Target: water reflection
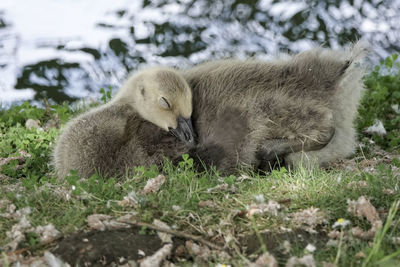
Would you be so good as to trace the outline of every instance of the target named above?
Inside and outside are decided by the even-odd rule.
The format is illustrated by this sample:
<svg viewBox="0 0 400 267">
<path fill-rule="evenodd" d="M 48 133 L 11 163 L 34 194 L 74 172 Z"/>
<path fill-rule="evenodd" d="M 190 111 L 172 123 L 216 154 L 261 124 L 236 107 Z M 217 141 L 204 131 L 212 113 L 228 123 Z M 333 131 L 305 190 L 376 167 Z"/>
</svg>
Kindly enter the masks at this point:
<svg viewBox="0 0 400 267">
<path fill-rule="evenodd" d="M 68 101 L 96 94 L 101 87 L 119 85 L 128 72 L 143 64 L 163 64 L 182 67 L 206 60 L 231 56 L 241 57 L 250 56 L 265 58 L 279 51 L 299 51 L 321 44 L 336 48 L 362 37 L 371 43 L 375 51 L 375 60 L 399 50 L 400 40 L 400 1 L 362 1 L 358 0 L 340 1 L 336 0 L 318 1 L 227 0 L 214 1 L 208 0 L 151 0 L 135 1 L 135 5 L 129 1 L 117 0 L 112 6 L 109 1 L 101 0 L 93 8 L 91 0 L 82 0 L 78 5 L 86 5 L 86 11 L 71 10 L 73 15 L 66 21 L 54 21 L 61 24 L 65 29 L 61 39 L 57 27 L 45 37 L 26 39 L 25 27 L 17 27 L 22 15 L 25 20 L 33 10 L 15 12 L 15 6 L 20 0 L 1 0 L 0 7 L 0 100 L 6 104 L 25 98 L 38 100 L 45 97 L 57 102 Z M 43 16 L 52 16 L 59 11 L 56 7 L 52 10 L 49 0 L 36 0 L 36 5 L 45 5 L 49 8 Z M 83 33 L 76 22 L 84 22 L 91 18 L 91 26 Z M 65 6 L 77 5 L 73 0 L 61 0 Z M 78 27 L 69 34 L 67 27 Z M 31 18 L 31 23 L 36 24 L 35 19 Z"/>
<path fill-rule="evenodd" d="M 24 66 L 20 74 L 17 78 L 17 82 L 15 86 L 16 89 L 20 89 L 31 88 L 36 91 L 34 99 L 38 100 L 43 98 L 68 100 L 69 101 L 77 99 L 70 96 L 63 91 L 64 88 L 68 86 L 68 77 L 70 77 L 72 73 L 81 73 L 82 78 L 90 78 L 81 70 L 79 63 L 66 63 L 54 58 L 53 60 L 43 61 L 30 65 Z"/>
</svg>

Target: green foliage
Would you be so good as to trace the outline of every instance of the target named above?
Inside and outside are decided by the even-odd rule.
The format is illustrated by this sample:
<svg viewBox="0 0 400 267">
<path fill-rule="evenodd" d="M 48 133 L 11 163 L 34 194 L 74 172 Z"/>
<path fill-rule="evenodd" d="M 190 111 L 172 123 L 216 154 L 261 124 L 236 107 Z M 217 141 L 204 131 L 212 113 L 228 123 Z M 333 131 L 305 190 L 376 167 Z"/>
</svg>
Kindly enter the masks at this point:
<svg viewBox="0 0 400 267">
<path fill-rule="evenodd" d="M 97 174 L 92 175 L 89 179 L 82 179 L 78 176 L 76 171 L 71 171 L 70 175 L 65 178 L 67 182 L 73 189 L 72 194 L 76 196 L 81 196 L 84 194 L 88 193 L 96 199 L 101 202 L 105 202 L 109 199 L 120 199 L 120 195 L 121 191 L 120 189 L 116 188 L 116 180 L 113 178 L 105 178 L 101 177 Z"/>
<path fill-rule="evenodd" d="M 391 233 L 388 233 L 393 223 L 394 224 L 398 225 L 399 221 L 397 220 L 395 223 L 394 219 L 399 208 L 400 201 L 395 201 L 392 205 L 390 209 L 384 226 L 378 229 L 374 237 L 373 246 L 365 249 L 367 253 L 366 252 L 367 257 L 364 261 L 362 267 L 371 265 L 376 266 L 395 266 L 399 263 L 393 259 L 400 255 L 400 249 L 388 255 L 385 255 L 387 250 L 381 249 L 385 245 L 390 245 L 390 242 L 387 242 L 387 239 L 393 238 L 393 234 L 395 227 L 393 227 Z M 384 239 L 389 235 L 389 238 Z"/>
<path fill-rule="evenodd" d="M 27 242 L 29 245 L 30 246 L 34 246 L 38 244 L 39 244 L 40 240 L 40 238 L 36 233 L 30 232 L 31 233 L 26 233 L 26 238 Z"/>
<path fill-rule="evenodd" d="M 155 165 L 152 165 L 148 168 L 147 168 L 143 166 L 135 166 L 134 169 L 134 173 L 138 174 L 137 175 L 149 178 L 153 178 L 159 174 L 159 170 L 158 169 Z"/>
<path fill-rule="evenodd" d="M 182 157 L 183 160 L 180 162 L 179 163 L 179 167 L 185 170 L 188 170 L 193 169 L 193 165 L 194 163 L 192 158 L 191 157 L 190 159 L 188 154 L 183 154 Z"/>
<path fill-rule="evenodd" d="M 357 121 L 357 127 L 360 133 L 368 127 L 373 125 L 376 120 L 380 120 L 383 124 L 387 132 L 387 136 L 380 136 L 377 134 L 372 135 L 372 140 L 385 149 L 399 150 L 400 140 L 400 115 L 399 111 L 400 105 L 400 64 L 398 61 L 398 54 L 395 54 L 381 61 L 381 62 L 369 75 L 365 77 L 365 84 L 367 89 L 361 103 L 359 110 L 360 115 Z"/>
<path fill-rule="evenodd" d="M 100 90 L 101 95 L 102 95 L 100 99 L 104 102 L 102 103 L 106 103 L 111 99 L 112 95 L 112 88 L 110 85 L 109 88 L 105 90 L 106 89 L 102 88 Z"/>
<path fill-rule="evenodd" d="M 60 124 L 64 123 L 75 113 L 67 104 L 61 105 L 49 105 L 45 100 L 45 108 L 34 106 L 26 102 L 19 106 L 13 106 L 7 110 L 0 110 L 0 157 L 5 158 L 15 157 L 15 159 L 2 166 L 1 172 L 6 175 L 12 177 L 28 177 L 32 179 L 23 180 L 23 184 L 29 187 L 35 186 L 35 183 L 49 172 L 50 155 L 56 138 L 60 130 L 54 127 L 47 127 L 47 123 Z M 25 124 L 28 119 L 38 120 L 40 128 L 26 128 Z"/>
<path fill-rule="evenodd" d="M 28 102 L 25 102 L 19 106 L 14 106 L 7 110 L 0 110 L 0 127 L 9 127 L 18 124 L 24 124 L 27 119 L 36 119 L 38 120 L 44 117 L 45 113 L 44 109 L 33 106 Z"/>
<path fill-rule="evenodd" d="M 236 177 L 233 175 L 229 175 L 231 176 L 228 176 L 224 178 L 224 182 L 231 186 L 234 185 L 235 181 L 236 181 Z"/>
</svg>

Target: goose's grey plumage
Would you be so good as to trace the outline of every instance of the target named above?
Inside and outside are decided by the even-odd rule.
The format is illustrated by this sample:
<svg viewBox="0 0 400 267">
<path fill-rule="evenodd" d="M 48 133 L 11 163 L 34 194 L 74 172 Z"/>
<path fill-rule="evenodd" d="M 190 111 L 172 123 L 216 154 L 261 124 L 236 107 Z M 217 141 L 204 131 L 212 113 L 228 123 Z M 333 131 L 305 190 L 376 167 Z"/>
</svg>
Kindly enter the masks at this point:
<svg viewBox="0 0 400 267">
<path fill-rule="evenodd" d="M 53 156 L 55 169 L 59 177 L 65 177 L 72 170 L 77 170 L 80 176 L 87 177 L 97 172 L 102 175 L 113 176 L 120 176 L 133 167 L 141 165 L 148 166 L 153 164 L 160 165 L 164 157 L 176 158 L 187 148 L 167 131 L 170 130 L 190 144 L 192 143 L 193 135 L 186 130 L 190 128 L 190 118 L 192 111 L 192 100 L 191 91 L 184 79 L 174 69 L 164 68 L 151 68 L 142 71 L 130 77 L 110 102 L 97 108 L 91 110 L 73 119 L 66 125 L 57 141 Z M 184 130 L 179 131 L 181 119 L 184 124 Z"/>
<path fill-rule="evenodd" d="M 281 59 L 265 62 L 254 60 L 222 60 L 205 63 L 181 72 L 192 89 L 194 110 L 193 115 L 194 124 L 199 138 L 197 147 L 191 150 L 191 154 L 198 157 L 208 165 L 214 165 L 223 170 L 230 170 L 239 165 L 261 166 L 277 156 L 286 157 L 286 162 L 292 165 L 298 165 L 304 158 L 309 166 L 313 160 L 321 165 L 335 159 L 348 156 L 354 151 L 355 139 L 353 123 L 361 93 L 363 69 L 356 66 L 356 62 L 366 54 L 367 46 L 360 42 L 347 51 L 336 51 L 319 48 Z M 304 154 L 299 151 L 311 151 Z"/>
<path fill-rule="evenodd" d="M 362 89 L 363 68 L 357 68 L 355 62 L 365 54 L 366 46 L 359 43 L 347 51 L 335 51 L 318 48 L 283 59 L 266 62 L 254 60 L 223 60 L 205 63 L 179 73 L 169 68 L 150 70 L 130 78 L 111 102 L 80 116 L 68 123 L 58 141 L 54 154 L 54 163 L 59 176 L 66 176 L 70 169 L 77 169 L 80 175 L 89 176 L 96 170 L 102 174 L 115 175 L 123 174 L 127 168 L 138 165 L 160 164 L 164 156 L 174 159 L 179 158 L 182 153 L 188 152 L 191 156 L 200 158 L 205 165 L 216 165 L 221 171 L 232 171 L 240 165 L 262 167 L 276 157 L 284 157 L 289 164 L 296 165 L 305 159 L 307 166 L 314 162 L 320 165 L 341 157 L 346 157 L 354 151 L 355 141 L 353 123 Z M 192 127 L 187 121 L 191 114 L 194 121 L 198 145 L 194 147 L 184 146 L 166 132 L 171 128 L 181 130 L 174 134 L 193 145 Z M 148 88 L 158 88 L 157 93 L 167 89 L 169 98 L 175 101 L 171 110 L 153 109 L 158 99 L 163 107 L 169 107 L 158 94 L 149 94 Z M 184 123 L 185 127 L 178 127 L 179 120 Z M 149 96 L 153 104 L 148 106 Z"/>
<path fill-rule="evenodd" d="M 285 159 L 288 164 L 295 166 L 301 165 L 308 168 L 315 166 L 321 166 L 326 167 L 328 163 L 338 159 L 342 159 L 351 156 L 355 151 L 357 146 L 356 133 L 354 126 L 354 121 L 357 115 L 357 111 L 364 89 L 363 77 L 366 71 L 363 61 L 365 57 L 369 52 L 370 48 L 368 44 L 362 41 L 360 41 L 344 52 L 338 52 L 330 50 L 324 51 L 324 57 L 334 60 L 338 59 L 349 63 L 349 66 L 341 78 L 333 95 L 330 99 L 330 106 L 333 112 L 333 116 L 335 133 L 331 141 L 321 149 L 313 151 L 293 153 L 287 155 Z"/>
</svg>

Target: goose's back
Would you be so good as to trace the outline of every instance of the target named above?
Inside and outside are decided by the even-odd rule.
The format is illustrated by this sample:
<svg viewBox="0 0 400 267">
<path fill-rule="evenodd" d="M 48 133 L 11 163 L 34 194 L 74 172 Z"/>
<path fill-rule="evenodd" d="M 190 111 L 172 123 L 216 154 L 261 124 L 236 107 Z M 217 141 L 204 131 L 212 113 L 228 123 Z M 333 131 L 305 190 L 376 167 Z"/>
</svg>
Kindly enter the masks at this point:
<svg viewBox="0 0 400 267">
<path fill-rule="evenodd" d="M 105 105 L 83 114 L 70 121 L 63 130 L 57 142 L 54 153 L 54 164 L 57 172 L 60 177 L 66 176 L 71 169 L 76 169 L 81 176 L 91 176 L 96 170 L 104 174 L 112 170 L 118 151 L 127 139 L 125 135 L 126 119 L 132 111 L 127 106 Z"/>
<path fill-rule="evenodd" d="M 183 72 L 184 76 L 192 88 L 195 97 L 212 97 L 218 99 L 225 98 L 236 98 L 242 95 L 257 97 L 263 95 L 275 93 L 279 93 L 287 95 L 291 97 L 310 97 L 320 99 L 326 99 L 333 94 L 345 71 L 348 66 L 346 60 L 322 53 L 318 48 L 283 60 L 275 60 L 268 62 L 263 62 L 255 60 L 239 61 L 241 60 L 221 60 L 201 64 Z"/>
<path fill-rule="evenodd" d="M 228 158 L 231 162 L 226 165 L 231 166 L 239 162 L 251 164 L 255 160 L 254 155 L 258 148 L 264 141 L 276 138 L 293 138 L 306 137 L 315 140 L 326 140 L 326 136 L 333 126 L 332 115 L 332 110 L 329 104 L 346 69 L 347 63 L 340 58 L 322 53 L 322 50 L 316 49 L 282 60 L 277 60 L 269 62 L 262 62 L 255 60 L 240 61 L 236 60 L 223 60 L 205 63 L 183 72 L 185 78 L 193 90 L 193 102 L 194 108 L 193 117 L 203 153 L 212 162 L 217 162 L 220 157 Z M 215 152 L 215 156 L 209 155 Z"/>
</svg>

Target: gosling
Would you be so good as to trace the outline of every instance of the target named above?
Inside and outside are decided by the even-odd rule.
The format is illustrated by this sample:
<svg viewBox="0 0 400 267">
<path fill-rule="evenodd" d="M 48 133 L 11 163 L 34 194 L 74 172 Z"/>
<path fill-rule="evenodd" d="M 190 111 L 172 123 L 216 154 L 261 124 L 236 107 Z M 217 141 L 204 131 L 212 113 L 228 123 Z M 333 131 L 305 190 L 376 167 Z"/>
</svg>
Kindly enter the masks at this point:
<svg viewBox="0 0 400 267">
<path fill-rule="evenodd" d="M 328 144 L 322 148 L 314 151 L 302 151 L 295 153 L 290 153 L 285 157 L 285 161 L 290 165 L 296 167 L 302 166 L 306 168 L 319 167 L 328 167 L 330 162 L 340 159 L 346 158 L 354 154 L 357 146 L 356 133 L 354 126 L 354 122 L 357 116 L 359 103 L 364 91 L 364 84 L 362 79 L 366 72 L 366 68 L 363 61 L 370 51 L 369 45 L 363 41 L 359 41 L 351 47 L 343 52 L 328 50 L 322 52 L 323 56 L 328 59 L 326 62 L 328 64 L 336 60 L 341 60 L 347 66 L 346 70 L 338 81 L 334 94 L 329 99 L 329 106 L 332 111 L 335 131 L 335 134 Z"/>
<path fill-rule="evenodd" d="M 158 67 L 147 69 L 129 77 L 125 83 L 109 103 L 89 111 L 71 120 L 65 127 L 57 141 L 53 155 L 53 160 L 56 172 L 59 177 L 66 177 L 71 170 L 76 170 L 81 177 L 89 177 L 96 172 L 104 176 L 122 176 L 134 166 L 160 165 L 165 157 L 176 158 L 189 147 L 194 145 L 194 133 L 191 121 L 192 109 L 192 93 L 187 83 L 174 69 Z M 177 142 L 176 137 L 184 142 Z"/>
<path fill-rule="evenodd" d="M 277 158 L 284 158 L 287 166 L 297 166 L 306 160 L 304 164 L 309 166 L 313 163 L 321 166 L 331 161 L 351 155 L 355 148 L 355 135 L 353 121 L 357 113 L 357 108 L 363 87 L 361 79 L 364 73 L 363 68 L 357 67 L 356 62 L 363 58 L 367 51 L 367 46 L 360 42 L 347 51 L 336 51 L 319 48 L 281 59 L 265 62 L 254 60 L 241 61 L 237 60 L 222 60 L 204 63 L 187 70 L 183 70 L 182 74 L 192 89 L 194 110 L 192 117 L 198 137 L 198 146 L 190 150 L 191 155 L 198 158 L 206 165 L 215 165 L 218 169 L 231 172 L 238 166 L 254 166 L 263 170 Z"/>
</svg>

